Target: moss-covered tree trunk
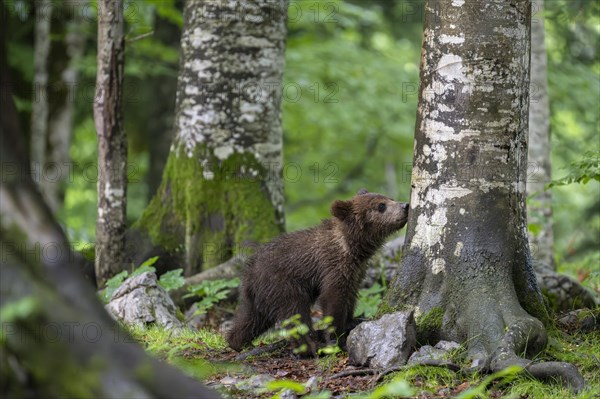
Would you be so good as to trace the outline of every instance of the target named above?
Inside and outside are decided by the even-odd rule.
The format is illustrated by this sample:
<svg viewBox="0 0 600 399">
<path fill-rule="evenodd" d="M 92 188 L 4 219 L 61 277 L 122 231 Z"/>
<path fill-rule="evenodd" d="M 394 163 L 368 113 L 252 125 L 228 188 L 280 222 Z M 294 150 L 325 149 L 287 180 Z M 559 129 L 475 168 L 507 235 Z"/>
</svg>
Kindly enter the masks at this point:
<svg viewBox="0 0 600 399">
<path fill-rule="evenodd" d="M 528 365 L 529 361 L 516 356 L 523 353 L 534 355 L 546 347 L 547 337 L 543 322 L 547 315 L 533 272 L 527 237 L 525 186 L 527 167 L 527 136 L 531 2 L 524 0 L 514 0 L 505 2 L 434 0 L 427 2 L 421 63 L 421 85 L 415 134 L 411 202 L 405 246 L 398 273 L 387 294 L 384 306 L 391 308 L 411 308 L 415 310 L 420 340 L 446 339 L 465 343 L 475 366 L 497 370 L 511 364 Z M 553 375 L 563 377 L 577 389 L 581 387 L 581 379 L 572 365 L 546 363 L 527 367 L 531 374 L 542 377 Z"/>
<path fill-rule="evenodd" d="M 286 31 L 287 0 L 255 0 L 247 2 L 225 1 L 210 2 L 192 0 L 185 3 L 181 61 L 179 74 L 176 105 L 175 134 L 160 187 L 135 228 L 152 241 L 152 245 L 180 257 L 187 276 L 222 262 L 256 244 L 276 236 L 284 228 L 282 170 L 281 88 Z"/>
<path fill-rule="evenodd" d="M 556 270 L 554 259 L 554 243 L 552 209 L 552 196 L 550 190 L 544 190 L 544 186 L 551 180 L 550 114 L 547 75 L 547 57 L 544 39 L 544 0 L 534 0 L 533 5 L 534 13 L 531 26 L 531 81 L 529 119 L 528 176 L 527 185 L 527 194 L 532 197 L 528 199 L 528 224 L 530 225 L 529 240 L 533 258 L 540 261 L 539 265 L 544 265 L 552 270 Z"/>
</svg>

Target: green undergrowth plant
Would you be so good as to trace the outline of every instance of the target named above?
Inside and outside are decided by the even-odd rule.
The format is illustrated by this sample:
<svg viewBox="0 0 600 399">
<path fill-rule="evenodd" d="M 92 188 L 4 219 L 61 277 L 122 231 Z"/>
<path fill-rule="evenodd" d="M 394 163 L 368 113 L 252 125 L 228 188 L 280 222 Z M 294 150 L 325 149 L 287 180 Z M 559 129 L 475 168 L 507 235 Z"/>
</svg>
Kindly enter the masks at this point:
<svg viewBox="0 0 600 399">
<path fill-rule="evenodd" d="M 375 316 L 380 305 L 385 288 L 378 283 L 374 283 L 371 287 L 362 289 L 360 290 L 354 313 L 354 317 L 360 317 L 370 319 Z"/>
<path fill-rule="evenodd" d="M 365 394 L 352 395 L 351 398 L 364 399 L 377 399 L 386 398 L 407 397 L 411 397 L 415 395 L 415 391 L 406 380 L 401 379 L 396 377 L 390 381 L 383 384 L 374 389 L 372 392 Z"/>
<path fill-rule="evenodd" d="M 99 294 L 101 300 L 105 303 L 109 302 L 113 294 L 127 278 L 139 275 L 146 272 L 156 272 L 156 270 L 153 266 L 160 257 L 153 257 L 146 260 L 131 272 L 124 270 L 107 280 L 105 289 L 101 290 Z M 182 275 L 183 269 L 176 269 L 167 272 L 161 275 L 158 282 L 167 292 L 180 288 L 185 284 L 185 280 Z"/>
<path fill-rule="evenodd" d="M 222 336 L 217 332 L 206 329 L 195 330 L 191 329 L 182 329 L 177 331 L 167 330 L 158 326 L 153 326 L 149 328 L 137 327 L 128 328 L 134 338 L 145 346 L 146 350 L 160 357 L 167 357 L 184 353 L 186 350 L 193 349 L 194 352 L 200 355 L 206 354 L 211 351 L 219 351 L 227 348 L 227 344 Z"/>
<path fill-rule="evenodd" d="M 234 278 L 232 279 L 207 280 L 195 285 L 190 286 L 188 289 L 189 293 L 184 296 L 184 298 L 199 298 L 199 302 L 196 302 L 197 309 L 194 314 L 195 315 L 204 314 L 218 303 L 224 300 L 229 296 L 232 289 L 240 285 L 240 278 Z"/>
<path fill-rule="evenodd" d="M 352 394 L 347 397 L 357 399 L 374 399 L 410 397 L 414 395 L 415 391 L 406 381 L 399 379 L 394 379 L 377 387 L 373 391 L 366 393 L 362 393 Z M 276 391 L 275 395 L 271 396 L 271 399 L 279 399 L 289 396 L 284 396 L 286 391 L 291 391 L 305 399 L 328 399 L 332 397 L 332 393 L 327 390 L 307 393 L 306 387 L 302 384 L 292 380 L 276 380 L 267 384 L 266 391 Z"/>
<path fill-rule="evenodd" d="M 460 384 L 460 380 L 456 373 L 445 368 L 439 367 L 415 365 L 391 374 L 384 379 L 384 381 L 389 382 L 396 380 L 405 381 L 411 385 L 418 385 L 420 389 L 432 393 L 437 393 L 441 386 L 450 386 Z"/>
<path fill-rule="evenodd" d="M 191 376 L 201 380 L 215 373 L 221 373 L 225 371 L 238 372 L 240 367 L 234 364 L 215 364 L 205 359 L 212 353 L 219 352 L 225 349 L 227 345 L 223 337 L 216 332 L 206 329 L 197 330 L 187 329 L 172 331 L 159 327 L 155 326 L 150 328 L 134 327 L 128 328 L 134 339 L 142 344 L 149 353 L 178 367 Z"/>
<path fill-rule="evenodd" d="M 254 339 L 253 344 L 255 346 L 271 344 L 281 340 L 292 341 L 296 343 L 301 342 L 304 337 L 309 333 L 309 329 L 300 319 L 300 315 L 297 314 L 279 323 L 278 327 L 269 331 Z M 314 322 L 313 328 L 316 334 L 321 334 L 327 332 L 333 332 L 332 322 L 334 318 L 327 316 Z M 335 355 L 342 352 L 337 344 L 331 344 L 318 349 L 318 355 L 323 356 L 328 356 Z M 294 353 L 301 353 L 307 350 L 306 344 L 302 344 L 294 349 Z"/>
<path fill-rule="evenodd" d="M 478 384 L 459 394 L 455 399 L 474 399 L 488 396 L 488 388 L 492 382 L 499 380 L 501 383 L 505 383 L 515 379 L 522 371 L 522 367 L 516 366 L 511 366 L 498 372 L 492 374 L 486 377 Z"/>
<path fill-rule="evenodd" d="M 600 335 L 598 331 L 580 332 L 569 334 L 557 329 L 548 329 L 548 344 L 546 348 L 540 355 L 536 357 L 535 361 L 552 361 L 567 362 L 575 365 L 579 370 L 589 390 L 600 396 Z M 562 391 L 559 383 L 547 385 L 547 390 L 555 396 L 549 396 L 558 398 Z M 585 393 L 577 397 L 586 398 Z"/>
</svg>

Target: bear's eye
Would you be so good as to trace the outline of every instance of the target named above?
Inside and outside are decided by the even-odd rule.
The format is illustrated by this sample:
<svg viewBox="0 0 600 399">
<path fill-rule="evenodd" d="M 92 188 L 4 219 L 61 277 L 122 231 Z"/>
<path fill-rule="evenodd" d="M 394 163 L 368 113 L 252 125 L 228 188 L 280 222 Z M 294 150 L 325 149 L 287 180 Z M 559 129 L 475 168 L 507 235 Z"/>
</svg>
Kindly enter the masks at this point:
<svg viewBox="0 0 600 399">
<path fill-rule="evenodd" d="M 384 203 L 380 203 L 378 206 L 378 211 L 381 213 L 385 212 L 386 208 L 386 204 Z"/>
</svg>

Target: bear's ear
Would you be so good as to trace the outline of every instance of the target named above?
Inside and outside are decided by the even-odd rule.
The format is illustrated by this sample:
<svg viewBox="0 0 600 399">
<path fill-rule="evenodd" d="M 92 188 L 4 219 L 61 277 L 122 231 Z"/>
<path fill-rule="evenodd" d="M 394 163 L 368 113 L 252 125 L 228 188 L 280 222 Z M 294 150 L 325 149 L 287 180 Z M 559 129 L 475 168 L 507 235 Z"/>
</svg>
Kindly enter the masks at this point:
<svg viewBox="0 0 600 399">
<path fill-rule="evenodd" d="M 364 188 L 362 188 L 358 190 L 357 195 L 363 195 L 368 193 L 368 191 Z"/>
<path fill-rule="evenodd" d="M 350 201 L 336 200 L 331 207 L 331 212 L 333 216 L 341 220 L 345 220 L 351 215 L 352 211 L 352 202 Z"/>
</svg>

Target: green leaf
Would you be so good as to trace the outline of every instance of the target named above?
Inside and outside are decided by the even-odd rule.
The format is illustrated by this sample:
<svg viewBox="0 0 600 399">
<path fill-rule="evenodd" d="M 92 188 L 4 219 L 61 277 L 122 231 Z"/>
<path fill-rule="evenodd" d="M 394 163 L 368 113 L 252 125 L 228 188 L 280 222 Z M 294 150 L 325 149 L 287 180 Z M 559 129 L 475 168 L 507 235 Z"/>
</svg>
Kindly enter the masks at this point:
<svg viewBox="0 0 600 399">
<path fill-rule="evenodd" d="M 488 385 L 493 381 L 497 379 L 504 380 L 510 379 L 516 376 L 522 372 L 523 368 L 519 366 L 514 365 L 506 368 L 487 377 L 477 386 L 461 393 L 461 394 L 456 397 L 456 399 L 473 399 L 477 397 L 484 396 Z"/>
<path fill-rule="evenodd" d="M 168 292 L 175 290 L 182 287 L 185 283 L 185 279 L 182 275 L 183 269 L 178 269 L 172 270 L 162 275 L 159 280 L 159 284 Z"/>
<path fill-rule="evenodd" d="M 284 390 L 289 389 L 301 395 L 305 393 L 306 389 L 303 384 L 297 382 L 292 380 L 282 379 L 284 380 L 277 380 L 267 383 L 266 387 L 269 391 Z"/>
<path fill-rule="evenodd" d="M 397 396 L 404 397 L 412 397 L 415 393 L 414 391 L 406 381 L 402 380 L 393 380 L 393 381 L 377 388 L 371 394 L 367 396 L 370 399 L 377 399 L 387 397 L 393 397 Z"/>
<path fill-rule="evenodd" d="M 184 295 L 184 298 L 199 297 L 200 301 L 197 304 L 197 310 L 194 314 L 201 314 L 205 313 L 215 304 L 227 298 L 231 289 L 232 288 L 238 286 L 240 282 L 240 278 L 236 278 L 227 280 L 226 279 L 214 280 L 210 280 L 204 281 L 199 284 L 188 287 L 189 294 Z"/>
<path fill-rule="evenodd" d="M 533 223 L 529 224 L 528 225 L 528 230 L 535 236 L 537 236 L 540 232 L 542 228 L 541 229 L 541 225 Z"/>
<path fill-rule="evenodd" d="M 376 283 L 370 287 L 359 291 L 359 296 L 354 313 L 354 317 L 362 317 L 369 318 L 373 317 L 376 313 L 382 299 L 382 295 L 384 288 L 380 284 Z"/>
<path fill-rule="evenodd" d="M 124 270 L 107 280 L 105 289 L 101 291 L 100 297 L 103 303 L 108 303 L 114 292 L 123 282 L 127 278 L 129 273 L 125 270 Z"/>
<path fill-rule="evenodd" d="M 318 354 L 321 355 L 331 355 L 336 354 L 341 352 L 341 350 L 338 345 L 328 345 L 324 347 L 319 349 L 318 350 Z"/>
<path fill-rule="evenodd" d="M 151 266 L 155 264 L 159 258 L 160 257 L 156 256 L 151 258 L 150 258 L 143 262 L 139 267 L 140 268 Z"/>
</svg>

